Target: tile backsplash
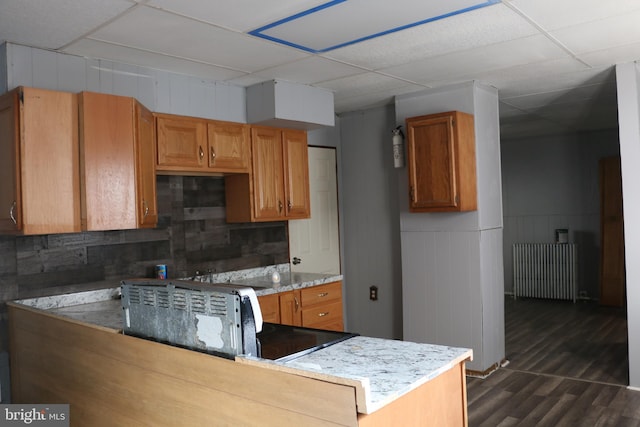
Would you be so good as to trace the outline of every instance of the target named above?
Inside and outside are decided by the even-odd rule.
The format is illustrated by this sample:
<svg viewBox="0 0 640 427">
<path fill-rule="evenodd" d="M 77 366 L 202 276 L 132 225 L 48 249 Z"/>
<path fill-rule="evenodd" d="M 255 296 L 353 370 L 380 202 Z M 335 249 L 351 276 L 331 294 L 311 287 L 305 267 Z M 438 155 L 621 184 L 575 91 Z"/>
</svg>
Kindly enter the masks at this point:
<svg viewBox="0 0 640 427">
<path fill-rule="evenodd" d="M 220 272 L 288 263 L 288 242 L 286 222 L 227 224 L 225 220 L 224 178 L 218 177 L 157 176 L 159 223 L 156 229 L 114 231 L 32 236 L 0 236 L 0 301 L 4 301 L 113 286 L 121 279 L 135 277 L 153 277 L 155 264 L 166 264 L 169 278 L 186 277 L 213 272 Z"/>
</svg>

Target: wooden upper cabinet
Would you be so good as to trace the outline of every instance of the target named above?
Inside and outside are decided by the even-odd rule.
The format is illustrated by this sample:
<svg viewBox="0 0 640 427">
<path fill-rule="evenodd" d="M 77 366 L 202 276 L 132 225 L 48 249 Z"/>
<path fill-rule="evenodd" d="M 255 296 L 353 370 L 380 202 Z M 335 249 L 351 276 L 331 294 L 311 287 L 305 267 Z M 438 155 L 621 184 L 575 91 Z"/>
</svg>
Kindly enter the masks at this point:
<svg viewBox="0 0 640 427">
<path fill-rule="evenodd" d="M 83 92 L 79 95 L 80 105 L 80 166 L 82 201 L 82 214 L 83 230 L 113 230 L 155 226 L 157 219 L 155 188 L 155 171 L 152 164 L 154 139 L 152 114 L 133 98 L 88 92 Z"/>
<path fill-rule="evenodd" d="M 275 221 L 310 217 L 310 205 L 308 163 L 308 153 L 306 132 L 259 126 L 251 126 L 251 151 L 252 165 L 251 174 L 243 175 L 225 176 L 227 222 L 242 222 Z"/>
<path fill-rule="evenodd" d="M 249 126 L 245 124 L 210 120 L 198 118 L 164 114 L 155 114 L 156 118 L 157 138 L 157 171 L 161 173 L 192 173 L 198 175 L 217 173 L 248 173 L 251 167 L 250 162 L 251 153 L 250 148 Z"/>
<path fill-rule="evenodd" d="M 209 121 L 207 125 L 208 151 L 208 167 L 220 172 L 241 173 L 249 173 L 251 165 L 251 150 L 250 143 L 249 126 L 245 124 L 216 121 Z"/>
<path fill-rule="evenodd" d="M 288 219 L 300 219 L 309 218 L 310 214 L 309 174 L 308 161 L 308 150 L 306 132 L 293 130 L 284 130 L 282 133 L 285 176 L 286 214 Z"/>
<path fill-rule="evenodd" d="M 156 170 L 161 171 L 186 171 L 191 170 L 200 171 L 207 166 L 207 120 L 195 118 L 162 114 L 155 114 L 156 118 L 157 146 L 157 163 Z"/>
<path fill-rule="evenodd" d="M 78 122 L 77 95 L 69 93 L 20 87 L 0 97 L 0 168 L 4 176 L 0 183 L 0 231 L 27 235 L 77 232 L 81 230 L 80 214 L 78 144 Z"/>
<path fill-rule="evenodd" d="M 473 116 L 462 112 L 454 111 L 410 118 L 406 119 L 410 212 L 418 212 L 472 211 L 477 209 L 475 144 Z"/>
<path fill-rule="evenodd" d="M 254 193 L 254 216 L 256 220 L 281 219 L 285 218 L 284 199 L 284 164 L 282 152 L 282 143 L 280 130 L 274 128 L 260 127 L 252 127 L 251 132 L 252 160 L 252 166 Z"/>
<path fill-rule="evenodd" d="M 138 222 L 138 226 L 142 228 L 151 228 L 156 226 L 158 221 L 157 200 L 155 164 L 156 160 L 155 127 L 154 117 L 151 111 L 146 108 L 140 103 L 135 101 L 134 107 L 135 119 L 134 123 L 135 129 L 136 167 L 137 214 Z"/>
</svg>

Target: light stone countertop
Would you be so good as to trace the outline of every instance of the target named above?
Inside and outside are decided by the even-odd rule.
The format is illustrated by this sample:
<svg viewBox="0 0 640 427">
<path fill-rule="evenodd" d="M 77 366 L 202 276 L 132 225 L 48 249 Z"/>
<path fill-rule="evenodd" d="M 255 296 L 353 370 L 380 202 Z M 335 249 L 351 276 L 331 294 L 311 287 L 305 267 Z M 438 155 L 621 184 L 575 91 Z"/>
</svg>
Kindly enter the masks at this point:
<svg viewBox="0 0 640 427">
<path fill-rule="evenodd" d="M 370 414 L 450 369 L 461 362 L 472 359 L 472 350 L 461 348 L 359 336 L 357 336 L 287 362 L 280 362 L 251 357 L 235 357 L 238 362 L 277 370 L 332 382 L 355 386 L 358 412 Z"/>
<path fill-rule="evenodd" d="M 472 350 L 466 349 L 385 339 L 357 336 L 287 362 L 277 362 L 259 358 L 237 356 L 236 361 L 337 383 L 351 385 L 355 388 L 358 411 L 362 413 L 371 413 L 434 378 L 462 361 L 472 358 Z M 119 287 L 115 288 L 20 300 L 14 302 L 51 313 L 118 332 L 123 328 L 123 318 Z M 221 279 L 226 276 L 212 275 L 197 277 L 199 282 L 226 283 L 255 287 L 256 295 L 263 295 L 343 280 L 341 275 L 327 275 L 308 273 L 291 273 L 288 269 L 280 270 L 281 280 L 279 284 L 271 283 L 270 276 L 275 268 L 251 269 L 250 274 L 234 275 L 227 273 L 226 280 Z"/>
</svg>

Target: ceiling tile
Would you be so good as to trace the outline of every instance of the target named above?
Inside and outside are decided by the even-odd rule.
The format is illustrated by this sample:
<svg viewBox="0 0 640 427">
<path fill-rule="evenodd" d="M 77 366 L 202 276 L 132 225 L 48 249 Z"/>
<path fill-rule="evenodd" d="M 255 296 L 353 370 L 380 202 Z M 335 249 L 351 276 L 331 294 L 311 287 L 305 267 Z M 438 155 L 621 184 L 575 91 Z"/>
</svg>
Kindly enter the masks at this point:
<svg viewBox="0 0 640 427">
<path fill-rule="evenodd" d="M 633 62 L 640 59 L 640 42 L 636 42 L 629 44 L 591 52 L 580 55 L 580 59 L 596 67 L 629 62 Z"/>
<path fill-rule="evenodd" d="M 365 95 L 371 93 L 382 92 L 406 86 L 407 82 L 372 72 L 365 72 L 365 73 L 318 83 L 316 86 L 335 91 L 334 100 L 339 100 L 351 97 Z M 417 88 L 425 88 L 420 86 L 414 86 Z"/>
<path fill-rule="evenodd" d="M 332 51 L 322 55 L 374 70 L 390 67 L 394 65 L 407 63 L 453 51 L 457 51 L 537 34 L 535 28 L 514 12 L 503 5 L 494 5 L 390 34 L 382 38 L 373 39 Z"/>
<path fill-rule="evenodd" d="M 560 28 L 568 27 L 600 20 L 615 16 L 623 16 L 630 12 L 640 9 L 640 2 L 635 0 L 522 0 L 512 0 L 508 3 L 513 5 L 547 31 L 556 30 Z"/>
<path fill-rule="evenodd" d="M 221 65 L 240 71 L 250 72 L 309 56 L 296 50 L 254 38 L 243 34 L 230 31 L 148 7 L 139 7 L 112 23 L 107 25 L 91 35 L 92 39 L 108 42 L 187 59 L 191 59 L 214 65 Z M 139 29 L 145 27 L 145 32 Z"/>
<path fill-rule="evenodd" d="M 83 39 L 68 46 L 64 51 L 72 54 L 96 58 L 114 60 L 125 63 L 184 74 L 215 80 L 226 80 L 244 75 L 244 73 L 203 63 L 195 62 L 173 57 L 160 55 L 135 49 L 88 39 Z"/>
<path fill-rule="evenodd" d="M 344 97 L 335 100 L 335 112 L 340 113 L 377 107 L 393 103 L 396 96 L 425 89 L 424 87 L 411 84 L 406 84 L 402 86 L 395 86 L 375 92 L 369 92 L 348 97 Z"/>
<path fill-rule="evenodd" d="M 539 62 L 557 58 L 567 57 L 567 53 L 542 35 L 537 35 L 495 44 L 421 60 L 407 64 L 382 70 L 386 73 L 419 83 L 430 85 L 434 82 L 455 79 L 462 76 Z"/>
<path fill-rule="evenodd" d="M 608 18 L 604 18 L 585 24 L 581 24 L 553 31 L 550 33 L 571 50 L 578 54 L 621 46 L 627 45 L 636 42 L 640 42 L 640 8 L 638 10 L 614 17 Z"/>
<path fill-rule="evenodd" d="M 50 49 L 57 49 L 81 37 L 105 21 L 110 20 L 134 5 L 134 2 L 125 0 L 84 0 L 80 2 L 73 0 L 24 0 L 14 1 L 2 0 L 0 4 L 0 42 L 5 40 L 35 47 Z"/>
<path fill-rule="evenodd" d="M 577 70 L 572 70 L 565 72 L 555 72 L 551 69 L 531 67 L 529 70 L 522 70 L 523 74 L 523 79 L 518 79 L 517 74 L 520 71 L 516 69 L 513 70 L 515 80 L 510 80 L 499 78 L 495 79 L 499 91 L 500 99 L 508 99 L 512 97 L 528 94 L 544 93 L 553 91 L 573 88 L 579 86 L 597 84 L 608 81 L 615 81 L 615 73 L 612 67 L 607 67 Z"/>
<path fill-rule="evenodd" d="M 220 0 L 184 0 L 180 1 L 170 0 L 151 0 L 146 4 L 170 11 L 199 20 L 241 32 L 245 32 L 255 29 L 282 18 L 317 6 L 327 2 L 327 0 L 236 0 L 232 2 Z"/>
<path fill-rule="evenodd" d="M 293 81 L 304 84 L 311 84 L 335 79 L 362 73 L 362 69 L 323 58 L 314 56 L 268 69 L 257 72 L 256 75 L 270 79 L 279 79 Z"/>
</svg>

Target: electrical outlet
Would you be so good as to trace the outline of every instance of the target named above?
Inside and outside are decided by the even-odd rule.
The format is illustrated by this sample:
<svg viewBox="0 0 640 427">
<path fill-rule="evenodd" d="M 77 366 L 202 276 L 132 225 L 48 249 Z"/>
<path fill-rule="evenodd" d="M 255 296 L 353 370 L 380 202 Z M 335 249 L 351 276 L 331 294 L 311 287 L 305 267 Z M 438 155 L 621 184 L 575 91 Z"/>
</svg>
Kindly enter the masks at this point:
<svg viewBox="0 0 640 427">
<path fill-rule="evenodd" d="M 378 299 L 378 290 L 377 286 L 370 286 L 369 291 L 369 296 L 370 300 L 375 301 Z"/>
</svg>

